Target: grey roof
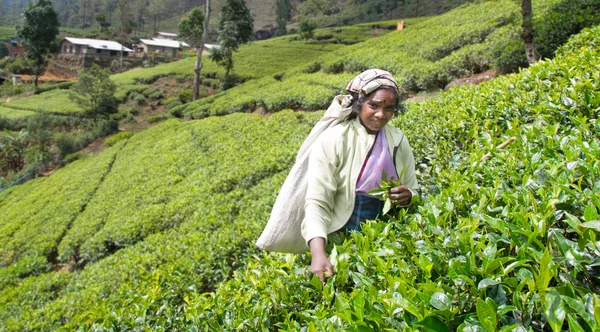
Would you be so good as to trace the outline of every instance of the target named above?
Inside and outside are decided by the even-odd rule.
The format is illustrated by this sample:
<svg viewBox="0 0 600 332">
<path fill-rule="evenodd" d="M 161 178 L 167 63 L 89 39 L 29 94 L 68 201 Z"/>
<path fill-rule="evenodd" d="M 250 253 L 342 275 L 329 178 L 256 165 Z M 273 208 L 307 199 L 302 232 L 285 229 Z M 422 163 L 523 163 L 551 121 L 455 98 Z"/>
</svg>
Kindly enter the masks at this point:
<svg viewBox="0 0 600 332">
<path fill-rule="evenodd" d="M 159 35 L 167 36 L 171 37 L 175 37 L 178 35 L 174 33 L 162 32 L 158 32 Z"/>
<path fill-rule="evenodd" d="M 82 45 L 90 47 L 96 49 L 104 49 L 113 51 L 117 51 L 134 52 L 133 50 L 126 47 L 115 41 L 80 38 L 66 37 L 64 39 L 76 45 Z"/>
<path fill-rule="evenodd" d="M 140 43 L 141 42 L 147 45 L 153 46 L 157 46 L 173 48 L 188 47 L 190 47 L 187 43 L 179 41 L 167 39 L 158 39 L 154 38 L 150 40 L 146 39 L 140 39 Z"/>
</svg>

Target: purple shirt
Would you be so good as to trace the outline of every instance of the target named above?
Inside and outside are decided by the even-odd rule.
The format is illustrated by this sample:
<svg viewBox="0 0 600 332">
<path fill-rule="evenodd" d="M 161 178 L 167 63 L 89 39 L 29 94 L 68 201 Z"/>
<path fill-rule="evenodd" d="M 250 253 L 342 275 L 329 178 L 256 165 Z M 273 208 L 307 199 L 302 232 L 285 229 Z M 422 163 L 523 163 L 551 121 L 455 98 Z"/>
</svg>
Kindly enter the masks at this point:
<svg viewBox="0 0 600 332">
<path fill-rule="evenodd" d="M 388 148 L 388 143 L 384 131 L 380 130 L 377 135 L 372 149 L 364 163 L 357 182 L 356 192 L 362 194 L 366 194 L 371 190 L 379 188 L 382 177 L 382 173 L 385 172 L 387 179 L 392 178 L 398 182 L 398 178 L 394 164 Z"/>
</svg>

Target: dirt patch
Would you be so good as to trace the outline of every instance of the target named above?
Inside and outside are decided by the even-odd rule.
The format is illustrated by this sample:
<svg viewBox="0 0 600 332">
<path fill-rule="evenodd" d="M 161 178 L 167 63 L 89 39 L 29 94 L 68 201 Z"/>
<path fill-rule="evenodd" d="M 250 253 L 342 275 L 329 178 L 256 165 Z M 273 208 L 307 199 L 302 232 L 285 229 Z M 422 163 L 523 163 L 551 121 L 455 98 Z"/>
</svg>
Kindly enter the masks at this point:
<svg viewBox="0 0 600 332">
<path fill-rule="evenodd" d="M 106 146 L 104 145 L 104 141 L 113 135 L 109 135 L 109 136 L 97 138 L 81 150 L 81 153 L 86 154 L 93 153 L 95 154 L 105 150 Z"/>
<path fill-rule="evenodd" d="M 467 84 L 472 85 L 476 85 L 482 82 L 493 78 L 497 76 L 496 71 L 492 70 L 488 70 L 488 71 L 463 77 L 453 81 L 446 85 L 444 89 L 446 91 L 453 87 Z"/>
<path fill-rule="evenodd" d="M 38 82 L 46 82 L 50 81 L 61 82 L 74 82 L 78 79 L 71 77 L 67 77 L 59 75 L 49 70 L 46 70 L 42 75 L 38 77 Z M 29 82 L 34 80 L 36 76 L 32 75 L 22 75 L 21 78 L 24 82 Z"/>
</svg>

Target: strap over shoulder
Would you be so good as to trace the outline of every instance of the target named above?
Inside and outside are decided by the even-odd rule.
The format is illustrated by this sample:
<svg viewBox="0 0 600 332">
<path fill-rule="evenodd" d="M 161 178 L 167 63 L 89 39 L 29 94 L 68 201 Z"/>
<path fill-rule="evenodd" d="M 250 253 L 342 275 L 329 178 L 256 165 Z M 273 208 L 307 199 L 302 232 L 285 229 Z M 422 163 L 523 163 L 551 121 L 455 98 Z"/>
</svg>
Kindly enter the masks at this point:
<svg viewBox="0 0 600 332">
<path fill-rule="evenodd" d="M 308 160 L 312 146 L 319 136 L 326 130 L 344 121 L 352 111 L 352 95 L 337 95 L 334 99 L 322 118 L 313 128 L 299 150 L 295 163 L 282 186 L 274 205 L 268 223 L 256 243 L 257 247 L 265 250 L 278 252 L 305 253 L 308 249 L 301 233 L 301 225 L 304 218 L 304 211 L 307 183 Z"/>
</svg>

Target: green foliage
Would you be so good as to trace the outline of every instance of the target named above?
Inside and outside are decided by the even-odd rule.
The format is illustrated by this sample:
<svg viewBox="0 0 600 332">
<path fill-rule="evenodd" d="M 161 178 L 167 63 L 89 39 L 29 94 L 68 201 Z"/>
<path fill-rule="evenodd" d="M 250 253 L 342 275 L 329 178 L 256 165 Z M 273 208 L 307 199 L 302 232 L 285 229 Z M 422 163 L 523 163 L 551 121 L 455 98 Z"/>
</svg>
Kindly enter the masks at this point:
<svg viewBox="0 0 600 332">
<path fill-rule="evenodd" d="M 225 69 L 225 82 L 228 82 L 229 75 L 234 66 L 233 54 L 238 50 L 239 46 L 252 40 L 254 28 L 253 23 L 253 19 L 248 8 L 247 8 L 244 0 L 227 0 L 221 10 L 221 15 L 219 25 L 219 34 L 218 41 L 219 47 L 211 49 L 210 58 L 214 62 Z M 230 86 L 224 86 L 225 90 Z"/>
<path fill-rule="evenodd" d="M 53 114 L 60 114 L 81 113 L 83 109 L 70 99 L 69 94 L 58 89 L 54 89 L 37 95 L 29 96 L 19 96 L 13 99 L 8 103 L 3 104 L 4 107 L 30 111 L 41 111 Z"/>
<path fill-rule="evenodd" d="M 178 37 L 182 39 L 186 42 L 193 47 L 197 48 L 201 44 L 204 30 L 204 14 L 199 7 L 195 7 L 195 8 L 191 10 L 190 14 L 187 18 L 183 18 L 179 24 L 179 32 Z"/>
<path fill-rule="evenodd" d="M 600 23 L 600 3 L 595 0 L 574 0 L 570 1 L 557 1 L 541 2 L 535 10 L 543 11 L 546 14 L 542 16 L 545 18 L 535 23 L 535 40 L 536 52 L 540 58 L 552 58 L 555 50 L 561 45 L 565 43 L 571 35 L 576 34 L 584 28 L 596 25 Z"/>
<path fill-rule="evenodd" d="M 104 141 L 104 145 L 108 147 L 110 147 L 114 145 L 118 142 L 129 139 L 134 134 L 130 132 L 121 132 L 114 135 L 113 135 Z"/>
<path fill-rule="evenodd" d="M 316 22 L 313 21 L 309 19 L 305 19 L 301 21 L 299 26 L 300 30 L 300 35 L 303 39 L 307 40 L 312 38 L 314 35 L 314 31 L 317 27 Z"/>
<path fill-rule="evenodd" d="M 29 143 L 29 133 L 24 130 L 14 134 L 5 129 L 0 138 L 0 165 L 1 175 L 6 175 L 7 172 L 18 172 L 22 170 L 25 165 L 25 155 L 26 149 Z"/>
<path fill-rule="evenodd" d="M 5 40 L 10 39 L 16 37 L 16 31 L 14 28 L 10 27 L 0 27 L 0 40 Z"/>
<path fill-rule="evenodd" d="M 192 96 L 193 94 L 192 90 L 183 90 L 179 92 L 178 97 L 179 101 L 184 104 L 189 102 L 192 100 Z"/>
<path fill-rule="evenodd" d="M 83 154 L 80 152 L 77 152 L 67 155 L 63 158 L 63 162 L 66 164 L 72 163 L 73 162 L 82 158 Z"/>
<path fill-rule="evenodd" d="M 86 115 L 90 117 L 103 117 L 107 118 L 110 115 L 118 112 L 117 105 L 117 100 L 115 96 L 116 89 L 116 85 L 109 77 L 111 72 L 107 69 L 103 69 L 95 64 L 91 68 L 79 70 L 77 83 L 73 87 L 74 93 L 70 93 L 70 98 L 82 107 Z"/>
<path fill-rule="evenodd" d="M 38 87 L 36 90 L 36 94 L 39 94 L 48 91 L 56 89 L 67 90 L 71 88 L 74 84 L 73 82 L 61 82 L 63 83 L 44 85 L 46 86 Z"/>
<path fill-rule="evenodd" d="M 278 37 L 287 34 L 287 30 L 286 27 L 287 23 L 291 20 L 292 6 L 289 0 L 276 0 L 275 6 L 276 18 L 276 22 L 275 33 Z"/>
<path fill-rule="evenodd" d="M 14 61 L 6 66 L 7 70 L 11 73 L 16 74 L 31 74 L 35 73 L 36 65 L 34 61 L 26 57 L 17 57 Z"/>
<path fill-rule="evenodd" d="M 169 115 L 165 114 L 158 114 L 160 115 L 156 115 L 148 117 L 147 120 L 148 123 L 155 123 L 163 121 L 169 119 Z"/>
<path fill-rule="evenodd" d="M 41 72 L 41 68 L 45 61 L 47 56 L 58 51 L 58 46 L 56 39 L 59 24 L 57 12 L 53 8 L 51 0 L 37 0 L 27 5 L 22 14 L 23 18 L 21 22 L 17 27 L 17 33 L 18 37 L 23 39 L 23 43 L 27 50 L 26 56 L 34 62 L 36 79 L 35 84 L 37 88 L 37 77 Z"/>
</svg>

